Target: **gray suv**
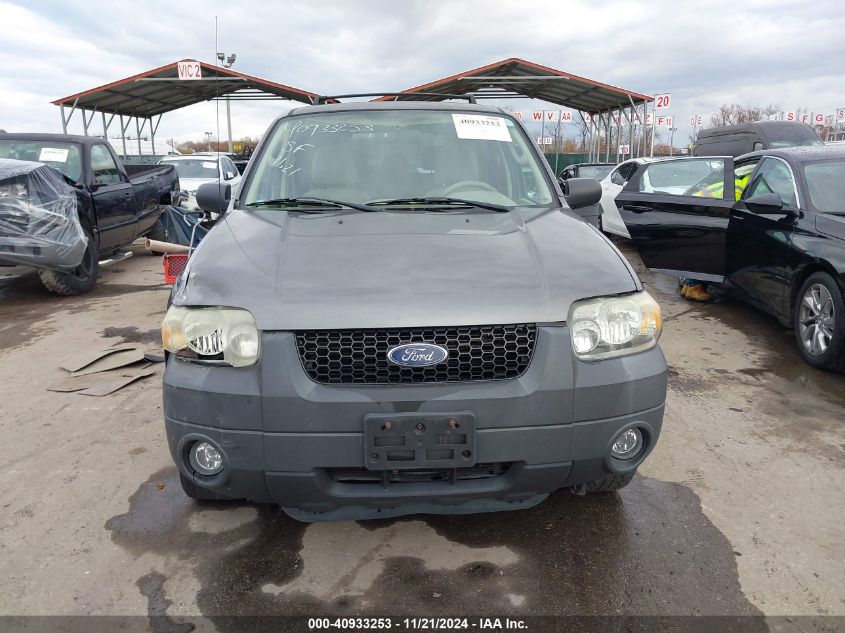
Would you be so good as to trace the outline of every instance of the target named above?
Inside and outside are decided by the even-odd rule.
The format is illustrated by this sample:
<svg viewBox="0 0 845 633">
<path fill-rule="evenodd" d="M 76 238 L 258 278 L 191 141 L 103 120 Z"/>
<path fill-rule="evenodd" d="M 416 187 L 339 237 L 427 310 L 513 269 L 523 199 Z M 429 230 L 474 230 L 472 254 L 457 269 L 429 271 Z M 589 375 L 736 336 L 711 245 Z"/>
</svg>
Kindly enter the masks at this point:
<svg viewBox="0 0 845 633">
<path fill-rule="evenodd" d="M 162 330 L 168 357 L 164 381 L 164 413 L 168 441 L 186 493 L 194 499 L 243 499 L 280 504 L 288 514 L 303 521 L 353 519 L 416 513 L 464 513 L 529 508 L 562 487 L 584 492 L 617 490 L 629 482 L 658 439 L 664 410 L 667 367 L 658 343 L 662 325 L 660 310 L 623 256 L 601 233 L 569 209 L 596 203 L 600 192 L 593 181 L 569 180 L 565 193 L 519 121 L 499 109 L 466 104 L 401 101 L 318 105 L 297 109 L 274 121 L 256 150 L 237 193 L 225 184 L 203 184 L 196 197 L 206 211 L 227 210 L 197 249 L 174 287 Z"/>
</svg>

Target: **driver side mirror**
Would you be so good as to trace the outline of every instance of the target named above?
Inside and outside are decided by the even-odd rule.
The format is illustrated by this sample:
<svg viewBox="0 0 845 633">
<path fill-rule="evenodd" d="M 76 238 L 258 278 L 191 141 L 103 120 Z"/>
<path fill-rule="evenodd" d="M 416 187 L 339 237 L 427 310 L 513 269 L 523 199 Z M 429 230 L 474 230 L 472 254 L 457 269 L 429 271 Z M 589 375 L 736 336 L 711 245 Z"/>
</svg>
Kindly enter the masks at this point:
<svg viewBox="0 0 845 633">
<path fill-rule="evenodd" d="M 234 178 L 235 177 L 233 173 L 231 171 L 227 171 L 224 173 L 224 177 L 226 180 L 230 180 Z"/>
<path fill-rule="evenodd" d="M 753 212 L 759 214 L 777 214 L 788 213 L 784 209 L 784 205 L 782 200 L 777 194 L 771 193 L 765 193 L 752 196 L 744 201 L 747 207 Z"/>
<path fill-rule="evenodd" d="M 562 183 L 564 196 L 570 208 L 575 209 L 591 206 L 598 204 L 602 196 L 602 190 L 601 186 L 597 180 L 589 178 L 571 178 L 566 180 Z"/>
<path fill-rule="evenodd" d="M 197 190 L 196 195 L 197 204 L 200 208 L 209 213 L 222 214 L 227 210 L 231 197 L 231 185 L 213 182 L 200 185 Z"/>
</svg>

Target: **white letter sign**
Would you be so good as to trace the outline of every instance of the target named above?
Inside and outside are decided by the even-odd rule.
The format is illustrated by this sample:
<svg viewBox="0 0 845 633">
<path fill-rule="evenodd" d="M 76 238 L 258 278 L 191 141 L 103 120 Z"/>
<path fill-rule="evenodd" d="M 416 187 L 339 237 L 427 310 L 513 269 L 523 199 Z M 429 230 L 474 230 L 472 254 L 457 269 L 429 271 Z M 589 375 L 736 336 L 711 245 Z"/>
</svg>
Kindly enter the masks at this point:
<svg viewBox="0 0 845 633">
<path fill-rule="evenodd" d="M 670 108 L 671 98 L 671 94 L 663 94 L 659 95 L 655 95 L 655 110 L 666 110 Z"/>
<path fill-rule="evenodd" d="M 845 108 L 838 108 L 836 111 L 836 122 L 838 123 L 845 122 Z"/>
<path fill-rule="evenodd" d="M 201 66 L 199 62 L 193 61 L 179 61 L 177 64 L 178 78 L 181 80 L 195 80 L 201 78 Z"/>
</svg>

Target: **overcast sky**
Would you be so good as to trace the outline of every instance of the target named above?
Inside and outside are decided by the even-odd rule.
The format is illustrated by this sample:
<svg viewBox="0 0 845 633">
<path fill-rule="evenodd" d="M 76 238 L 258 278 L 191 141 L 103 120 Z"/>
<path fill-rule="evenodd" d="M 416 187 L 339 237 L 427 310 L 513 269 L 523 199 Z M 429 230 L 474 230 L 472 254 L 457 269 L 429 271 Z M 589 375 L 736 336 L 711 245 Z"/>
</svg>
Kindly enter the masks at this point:
<svg viewBox="0 0 845 633">
<path fill-rule="evenodd" d="M 0 127 L 10 131 L 61 131 L 59 111 L 50 101 L 186 57 L 215 63 L 214 17 L 218 16 L 219 50 L 237 54 L 236 70 L 321 93 L 395 91 L 509 57 L 518 57 L 647 94 L 672 92 L 677 139 L 686 140 L 690 114 L 709 115 L 720 103 L 777 104 L 787 111 L 802 108 L 827 114 L 845 105 L 845 4 L 840 0 L 741 0 L 614 2 L 568 0 L 561 2 L 487 0 L 483 1 L 321 0 L 274 2 L 171 0 L 167 2 L 123 2 L 116 0 L 0 2 Z M 158 138 L 201 139 L 204 131 L 217 131 L 216 104 L 204 103 L 163 115 Z M 292 106 L 278 101 L 269 104 L 233 103 L 233 135 L 260 136 L 274 116 Z M 510 104 L 521 110 L 541 109 L 541 102 L 519 101 Z M 220 131 L 225 139 L 225 113 L 221 106 Z"/>
</svg>

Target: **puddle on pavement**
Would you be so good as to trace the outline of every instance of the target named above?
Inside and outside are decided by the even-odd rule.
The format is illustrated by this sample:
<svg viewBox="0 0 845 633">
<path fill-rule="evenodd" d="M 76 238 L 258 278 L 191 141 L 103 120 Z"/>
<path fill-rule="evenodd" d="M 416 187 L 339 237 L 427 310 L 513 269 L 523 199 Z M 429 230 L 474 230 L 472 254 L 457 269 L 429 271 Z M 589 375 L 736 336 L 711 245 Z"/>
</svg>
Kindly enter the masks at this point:
<svg viewBox="0 0 845 633">
<path fill-rule="evenodd" d="M 421 515 L 382 521 L 302 524 L 290 519 L 276 506 L 239 503 L 197 504 L 184 496 L 174 467 L 155 473 L 130 499 L 129 510 L 105 523 L 114 542 L 135 556 L 152 552 L 192 571 L 201 587 L 195 599 L 199 610 L 222 631 L 252 630 L 255 621 L 221 618 L 217 614 L 253 616 L 375 613 L 396 615 L 511 614 L 517 615 L 684 614 L 761 615 L 741 592 L 734 558 L 740 554 L 703 514 L 698 497 L 686 486 L 638 477 L 622 493 L 579 497 L 566 492 L 555 494 L 535 508 L 516 512 L 461 516 Z M 172 596 L 180 590 L 166 579 L 154 587 Z"/>
<path fill-rule="evenodd" d="M 161 332 L 160 328 L 154 328 L 143 331 L 133 325 L 128 327 L 108 327 L 103 330 L 102 334 L 102 338 L 119 338 L 121 343 L 155 343 L 161 346 Z"/>
<path fill-rule="evenodd" d="M 163 297 L 165 292 L 169 292 L 169 286 L 162 285 L 124 284 L 98 282 L 92 291 L 83 295 L 67 297 L 52 294 L 44 288 L 36 274 L 26 274 L 19 277 L 4 279 L 0 279 L 0 350 L 9 350 L 22 347 L 37 339 L 55 332 L 56 328 L 45 323 L 59 312 L 65 312 L 73 314 L 87 312 L 100 301 L 122 296 L 128 293 L 156 291 Z M 127 329 L 126 335 L 134 334 Z M 150 333 L 137 333 L 144 336 Z"/>
</svg>

